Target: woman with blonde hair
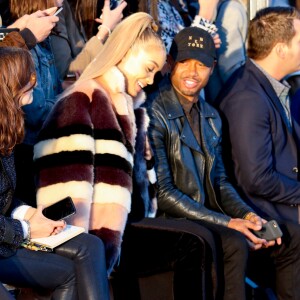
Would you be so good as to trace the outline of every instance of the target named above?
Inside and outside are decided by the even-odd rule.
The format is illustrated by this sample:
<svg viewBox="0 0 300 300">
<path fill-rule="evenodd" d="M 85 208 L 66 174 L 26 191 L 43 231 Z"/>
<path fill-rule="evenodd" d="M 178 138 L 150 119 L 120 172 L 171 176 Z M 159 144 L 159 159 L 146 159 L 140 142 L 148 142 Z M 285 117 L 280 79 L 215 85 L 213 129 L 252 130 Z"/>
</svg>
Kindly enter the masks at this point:
<svg viewBox="0 0 300 300">
<path fill-rule="evenodd" d="M 152 168 L 147 161 L 152 160 L 146 137 L 148 120 L 144 109 L 138 107 L 146 100 L 142 89 L 153 82 L 154 76 L 164 65 L 166 58 L 165 46 L 155 31 L 156 27 L 151 16 L 145 13 L 135 13 L 123 20 L 114 30 L 94 60 L 90 63 L 76 83 L 65 92 L 55 106 L 44 124 L 34 151 L 34 156 L 38 173 L 38 183 L 37 202 L 46 206 L 66 196 L 72 196 L 78 212 L 72 220 L 73 224 L 84 226 L 88 230 L 102 239 L 105 244 L 108 273 L 110 273 L 118 257 L 123 233 L 129 211 L 137 207 L 139 212 L 132 211 L 133 218 L 142 218 L 152 214 L 156 203 L 148 191 L 151 186 L 148 177 L 154 182 L 147 167 Z M 132 192 L 134 195 L 132 203 Z"/>
</svg>

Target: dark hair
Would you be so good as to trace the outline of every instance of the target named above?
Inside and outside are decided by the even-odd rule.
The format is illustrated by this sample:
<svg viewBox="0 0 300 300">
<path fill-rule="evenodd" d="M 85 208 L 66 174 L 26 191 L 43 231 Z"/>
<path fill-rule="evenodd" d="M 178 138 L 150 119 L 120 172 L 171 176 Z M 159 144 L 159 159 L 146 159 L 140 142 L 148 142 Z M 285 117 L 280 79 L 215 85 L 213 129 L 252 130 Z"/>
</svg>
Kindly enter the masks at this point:
<svg viewBox="0 0 300 300">
<path fill-rule="evenodd" d="M 289 7 L 268 7 L 257 12 L 256 16 L 250 21 L 249 28 L 248 42 L 247 53 L 249 58 L 256 59 L 262 59 L 266 57 L 272 50 L 275 45 L 280 42 L 288 44 L 291 41 L 295 34 L 294 23 L 294 19 L 300 19 L 299 12 L 295 8 Z"/>
<path fill-rule="evenodd" d="M 22 141 L 24 134 L 24 118 L 20 100 L 22 95 L 27 91 L 34 87 L 35 83 L 35 70 L 33 61 L 30 52 L 24 49 L 13 47 L 0 47 L 0 71 L 1 69 L 0 78 L 0 154 L 5 155 L 10 154 L 16 144 Z M 30 81 L 31 87 L 27 86 Z"/>
</svg>

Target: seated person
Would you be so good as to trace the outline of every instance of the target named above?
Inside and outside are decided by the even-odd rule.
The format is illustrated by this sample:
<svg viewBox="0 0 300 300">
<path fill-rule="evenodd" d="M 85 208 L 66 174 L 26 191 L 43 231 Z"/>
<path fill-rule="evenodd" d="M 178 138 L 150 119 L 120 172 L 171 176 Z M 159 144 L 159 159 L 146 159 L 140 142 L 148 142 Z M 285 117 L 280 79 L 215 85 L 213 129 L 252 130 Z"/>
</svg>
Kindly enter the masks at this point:
<svg viewBox="0 0 300 300">
<path fill-rule="evenodd" d="M 170 76 L 161 81 L 158 90 L 149 95 L 152 101 L 148 100 L 150 119 L 149 135 L 155 158 L 158 183 L 158 208 L 161 215 L 168 218 L 179 219 L 185 218 L 204 227 L 211 232 L 216 245 L 216 250 L 219 256 L 219 298 L 224 299 L 246 299 L 245 290 L 245 277 L 249 248 L 253 250 L 267 250 L 266 255 L 275 259 L 276 275 L 280 284 L 278 290 L 294 291 L 298 288 L 287 279 L 286 274 L 295 274 L 294 278 L 298 278 L 294 272 L 300 264 L 300 248 L 299 239 L 300 231 L 292 231 L 295 237 L 288 242 L 288 234 L 284 235 L 282 244 L 280 239 L 269 241 L 256 237 L 251 230 L 260 230 L 265 221 L 253 209 L 244 202 L 230 182 L 226 174 L 222 158 L 222 131 L 221 120 L 216 110 L 203 100 L 199 95 L 201 89 L 205 87 L 213 70 L 216 57 L 214 42 L 210 35 L 202 29 L 194 27 L 184 29 L 177 34 L 171 47 L 169 59 L 172 65 Z M 283 297 L 280 299 L 293 299 Z"/>
<path fill-rule="evenodd" d="M 21 287 L 31 287 L 35 289 L 48 289 L 53 292 L 52 299 L 62 300 L 77 299 L 87 300 L 104 299 L 109 300 L 109 293 L 105 261 L 104 245 L 100 239 L 91 235 L 83 233 L 59 246 L 51 253 L 30 250 L 21 246 L 23 242 L 32 238 L 45 237 L 58 234 L 66 225 L 64 221 L 55 221 L 45 218 L 42 213 L 43 206 L 35 208 L 22 205 L 14 195 L 14 191 L 16 183 L 16 177 L 14 165 L 14 146 L 21 141 L 24 135 L 24 118 L 20 106 L 32 103 L 32 90 L 36 82 L 35 68 L 30 53 L 26 50 L 14 47 L 1 47 L 0 52 L 0 64 L 1 74 L 0 83 L 1 89 L 0 94 L 1 102 L 0 110 L 1 120 L 0 133 L 1 138 L 0 143 L 0 188 L 1 192 L 0 203 L 0 282 Z"/>
</svg>

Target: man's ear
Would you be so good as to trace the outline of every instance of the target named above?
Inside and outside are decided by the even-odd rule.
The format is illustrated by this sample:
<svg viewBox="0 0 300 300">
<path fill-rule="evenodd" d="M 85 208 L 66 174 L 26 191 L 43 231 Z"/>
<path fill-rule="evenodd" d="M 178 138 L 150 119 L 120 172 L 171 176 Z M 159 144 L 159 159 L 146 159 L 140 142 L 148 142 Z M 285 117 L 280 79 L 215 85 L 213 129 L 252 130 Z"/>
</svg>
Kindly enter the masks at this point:
<svg viewBox="0 0 300 300">
<path fill-rule="evenodd" d="M 211 76 L 217 63 L 217 61 L 215 60 L 212 67 L 211 66 L 211 70 L 210 74 Z"/>
<path fill-rule="evenodd" d="M 279 42 L 281 43 L 277 43 L 274 47 L 275 48 L 275 52 L 279 58 L 284 59 L 286 55 L 286 51 L 287 45 L 285 43 Z"/>
</svg>

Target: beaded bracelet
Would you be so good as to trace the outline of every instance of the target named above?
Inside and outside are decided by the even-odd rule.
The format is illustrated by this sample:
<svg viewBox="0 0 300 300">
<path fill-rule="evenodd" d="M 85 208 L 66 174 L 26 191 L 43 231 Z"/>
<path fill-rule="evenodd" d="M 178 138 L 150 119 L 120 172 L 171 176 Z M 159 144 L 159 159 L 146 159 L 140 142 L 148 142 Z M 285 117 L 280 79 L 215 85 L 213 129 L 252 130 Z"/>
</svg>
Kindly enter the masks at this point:
<svg viewBox="0 0 300 300">
<path fill-rule="evenodd" d="M 99 26 L 99 30 L 101 26 L 102 27 L 105 28 L 108 32 L 109 37 L 111 35 L 111 31 L 109 27 L 103 24 Z"/>
<path fill-rule="evenodd" d="M 247 213 L 244 217 L 244 220 L 250 220 L 253 216 L 257 216 L 255 213 L 251 212 Z"/>
</svg>

